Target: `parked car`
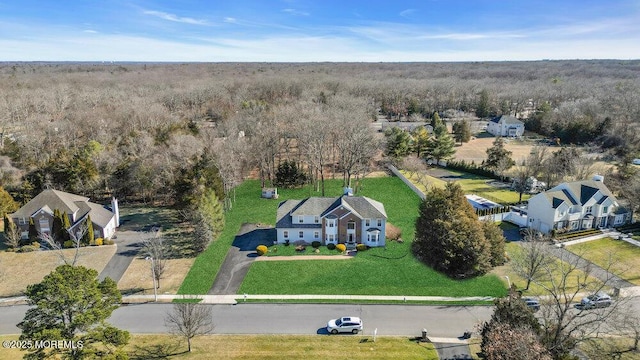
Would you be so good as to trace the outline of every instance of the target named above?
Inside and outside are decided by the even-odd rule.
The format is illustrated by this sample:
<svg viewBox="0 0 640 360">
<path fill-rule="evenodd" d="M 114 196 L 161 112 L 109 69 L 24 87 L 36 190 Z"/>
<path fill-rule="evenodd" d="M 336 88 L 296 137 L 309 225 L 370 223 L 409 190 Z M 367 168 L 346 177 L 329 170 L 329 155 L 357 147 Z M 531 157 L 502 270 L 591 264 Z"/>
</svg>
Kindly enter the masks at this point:
<svg viewBox="0 0 640 360">
<path fill-rule="evenodd" d="M 340 317 L 342 318 L 334 319 L 330 320 L 327 325 L 327 331 L 332 334 L 336 334 L 340 332 L 349 332 L 355 334 L 363 330 L 363 324 L 362 320 L 358 317 Z"/>
<path fill-rule="evenodd" d="M 582 299 L 578 307 L 578 308 L 585 309 L 601 308 L 610 306 L 613 301 L 609 295 L 605 293 L 600 292 L 595 294 L 588 296 Z"/>
<path fill-rule="evenodd" d="M 522 299 L 528 307 L 532 309 L 534 312 L 539 310 L 540 308 L 540 304 L 538 300 L 533 298 L 522 298 Z"/>
</svg>

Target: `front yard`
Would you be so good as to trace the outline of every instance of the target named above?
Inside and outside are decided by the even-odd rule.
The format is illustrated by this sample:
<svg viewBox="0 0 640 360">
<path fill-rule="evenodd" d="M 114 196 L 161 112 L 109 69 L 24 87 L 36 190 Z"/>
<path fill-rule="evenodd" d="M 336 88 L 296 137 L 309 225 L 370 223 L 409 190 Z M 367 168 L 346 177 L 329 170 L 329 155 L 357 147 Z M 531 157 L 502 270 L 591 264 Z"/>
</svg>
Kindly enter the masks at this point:
<svg viewBox="0 0 640 360">
<path fill-rule="evenodd" d="M 591 262 L 603 268 L 610 267 L 611 272 L 632 283 L 640 286 L 640 247 L 621 240 L 615 240 L 611 238 L 603 238 L 565 247 L 570 251 L 579 255 Z"/>
<path fill-rule="evenodd" d="M 404 243 L 388 242 L 386 248 L 375 248 L 359 253 L 354 259 L 347 261 L 313 260 L 309 261 L 273 261 L 253 263 L 238 293 L 261 294 L 327 294 L 469 296 L 502 296 L 506 294 L 506 288 L 497 276 L 491 275 L 460 281 L 450 279 L 415 260 L 410 251 L 410 245 L 414 235 L 414 227 L 418 212 L 419 198 L 396 177 L 364 178 L 357 195 L 367 196 L 382 202 L 385 206 L 389 221 L 401 229 Z M 237 188 L 235 207 L 227 212 L 225 229 L 219 239 L 197 258 L 179 293 L 184 294 L 202 294 L 208 292 L 237 231 L 243 223 L 274 224 L 277 205 L 280 201 L 321 195 L 309 187 L 298 189 L 282 189 L 278 200 L 260 199 L 260 185 L 258 181 L 247 181 Z M 341 180 L 327 180 L 326 185 L 326 196 L 336 196 L 342 193 Z M 285 253 L 284 246 L 278 245 L 278 254 Z"/>
</svg>

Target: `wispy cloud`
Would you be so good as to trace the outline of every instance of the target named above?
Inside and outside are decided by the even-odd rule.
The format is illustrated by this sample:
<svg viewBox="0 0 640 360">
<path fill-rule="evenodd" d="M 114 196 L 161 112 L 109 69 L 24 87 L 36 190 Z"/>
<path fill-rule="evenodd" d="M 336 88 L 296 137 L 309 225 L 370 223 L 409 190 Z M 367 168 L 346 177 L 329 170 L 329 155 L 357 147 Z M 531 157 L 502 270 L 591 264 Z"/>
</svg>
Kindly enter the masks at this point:
<svg viewBox="0 0 640 360">
<path fill-rule="evenodd" d="M 436 40 L 440 39 L 447 40 L 458 40 L 463 41 L 470 40 L 493 39 L 507 39 L 522 38 L 527 37 L 523 34 L 511 33 L 495 33 L 489 32 L 487 33 L 447 33 L 432 35 L 427 35 L 419 36 L 418 38 L 426 40 L 431 39 Z"/>
<path fill-rule="evenodd" d="M 307 16 L 311 15 L 307 12 L 306 12 L 291 8 L 285 8 L 287 9 L 283 9 L 282 12 L 288 13 L 288 14 L 296 16 Z"/>
<path fill-rule="evenodd" d="M 98 33 L 97 31 L 93 30 L 85 30 L 82 32 L 87 33 L 94 34 Z"/>
<path fill-rule="evenodd" d="M 406 9 L 402 11 L 398 14 L 402 17 L 408 18 L 409 17 L 416 12 L 416 9 Z"/>
<path fill-rule="evenodd" d="M 237 19 L 232 17 L 225 17 L 223 20 L 223 22 L 228 23 L 237 23 Z"/>
<path fill-rule="evenodd" d="M 174 14 L 158 11 L 148 10 L 143 11 L 144 15 L 149 15 L 154 16 L 160 18 L 164 20 L 176 22 L 189 24 L 196 25 L 209 25 L 208 21 L 201 19 L 196 19 L 188 17 L 181 17 Z"/>
</svg>

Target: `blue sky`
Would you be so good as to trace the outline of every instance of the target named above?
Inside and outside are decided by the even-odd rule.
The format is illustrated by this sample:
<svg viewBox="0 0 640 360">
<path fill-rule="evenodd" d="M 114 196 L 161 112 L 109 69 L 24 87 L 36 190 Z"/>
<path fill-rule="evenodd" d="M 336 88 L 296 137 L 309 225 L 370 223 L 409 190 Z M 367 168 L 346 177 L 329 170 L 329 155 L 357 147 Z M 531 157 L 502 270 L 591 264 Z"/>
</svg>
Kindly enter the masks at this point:
<svg viewBox="0 0 640 360">
<path fill-rule="evenodd" d="M 282 0 L 181 1 L 147 0 L 0 0 L 0 61 L 273 61 L 288 62 L 333 61 L 373 62 L 384 61 L 483 61 L 561 59 L 640 59 L 640 0 L 531 0 L 527 1 L 511 0 L 334 1 Z"/>
</svg>

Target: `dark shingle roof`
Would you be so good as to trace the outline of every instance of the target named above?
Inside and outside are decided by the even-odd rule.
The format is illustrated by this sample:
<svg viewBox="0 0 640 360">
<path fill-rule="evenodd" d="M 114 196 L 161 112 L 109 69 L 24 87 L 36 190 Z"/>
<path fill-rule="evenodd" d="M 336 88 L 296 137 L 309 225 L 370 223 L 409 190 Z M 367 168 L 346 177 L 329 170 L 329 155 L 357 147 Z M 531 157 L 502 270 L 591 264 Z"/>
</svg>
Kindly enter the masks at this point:
<svg viewBox="0 0 640 360">
<path fill-rule="evenodd" d="M 502 116 L 495 117 L 490 120 L 492 122 L 497 123 L 501 123 L 511 125 L 520 125 L 524 124 L 523 122 L 512 116 L 508 115 L 500 115 Z"/>
<path fill-rule="evenodd" d="M 302 228 L 311 228 L 320 227 L 320 224 L 306 224 L 292 223 L 291 215 L 324 216 L 329 212 L 340 206 L 344 206 L 361 218 L 386 218 L 387 216 L 382 203 L 366 197 L 353 196 L 327 197 L 312 197 L 301 200 L 288 200 L 281 202 L 278 206 L 276 217 L 276 227 L 283 228 L 293 227 Z"/>
</svg>

